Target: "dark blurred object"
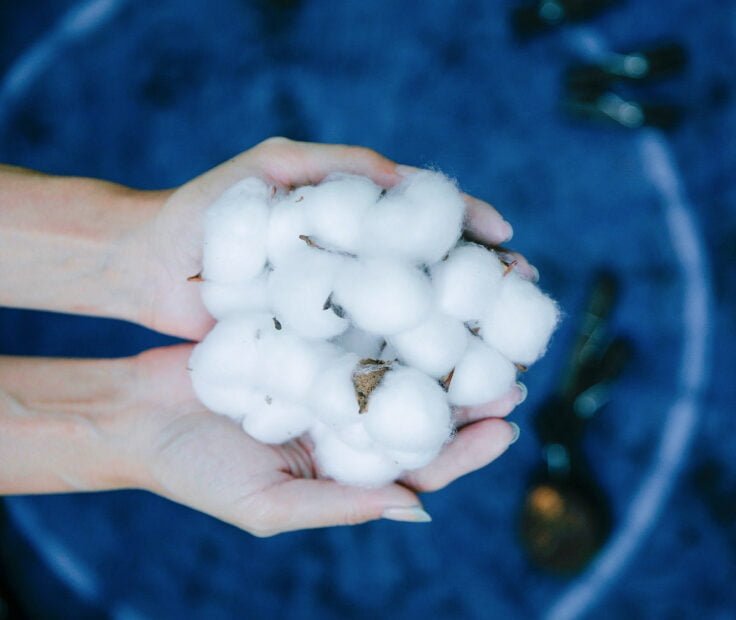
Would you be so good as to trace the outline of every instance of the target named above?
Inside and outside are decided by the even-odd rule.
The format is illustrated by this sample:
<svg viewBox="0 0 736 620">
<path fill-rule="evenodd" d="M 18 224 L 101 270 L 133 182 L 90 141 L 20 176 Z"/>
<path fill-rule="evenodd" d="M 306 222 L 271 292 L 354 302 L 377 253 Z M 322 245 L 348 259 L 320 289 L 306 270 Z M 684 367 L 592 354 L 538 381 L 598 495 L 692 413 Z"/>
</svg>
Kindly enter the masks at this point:
<svg viewBox="0 0 736 620">
<path fill-rule="evenodd" d="M 545 402 L 535 416 L 534 427 L 542 446 L 543 464 L 532 477 L 520 515 L 520 533 L 524 546 L 533 562 L 544 569 L 557 573 L 573 573 L 582 570 L 602 547 L 611 529 L 611 513 L 606 497 L 593 477 L 582 449 L 582 442 L 585 424 L 608 403 L 611 383 L 620 373 L 631 356 L 632 348 L 628 340 L 620 337 L 610 338 L 608 320 L 618 295 L 618 285 L 612 274 L 602 271 L 596 276 L 592 291 L 567 370 L 558 391 Z"/>
<path fill-rule="evenodd" d="M 622 0 L 541 0 L 513 9 L 511 13 L 511 23 L 514 33 L 521 38 L 527 38 L 541 33 L 566 23 L 583 21 L 592 18 L 606 9 L 622 3 Z"/>
<path fill-rule="evenodd" d="M 600 91 L 613 81 L 624 81 L 640 83 L 673 76 L 682 72 L 687 63 L 687 50 L 677 42 L 668 42 L 644 49 L 622 53 L 609 53 L 596 63 L 581 63 L 568 68 L 564 78 L 566 89 L 575 92 Z"/>
<path fill-rule="evenodd" d="M 681 122 L 684 112 L 684 108 L 678 104 L 670 103 L 643 102 L 625 98 L 612 91 L 594 92 L 570 92 L 563 102 L 563 108 L 570 114 L 576 117 L 614 123 L 626 128 L 634 129 L 649 126 L 657 127 L 665 130 L 674 128 Z"/>
<path fill-rule="evenodd" d="M 27 616 L 21 612 L 12 588 L 10 582 L 9 576 L 6 572 L 6 567 L 0 561 L 0 620 L 24 620 Z M 4 508 L 2 500 L 0 498 L 0 521 L 4 521 Z"/>
</svg>

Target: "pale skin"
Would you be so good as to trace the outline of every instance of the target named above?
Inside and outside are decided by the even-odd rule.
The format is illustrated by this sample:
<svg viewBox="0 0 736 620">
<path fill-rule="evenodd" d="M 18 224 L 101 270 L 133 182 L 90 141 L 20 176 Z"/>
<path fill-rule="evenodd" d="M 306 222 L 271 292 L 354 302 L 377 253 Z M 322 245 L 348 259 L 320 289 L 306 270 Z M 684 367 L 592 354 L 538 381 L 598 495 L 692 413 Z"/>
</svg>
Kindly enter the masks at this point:
<svg viewBox="0 0 736 620">
<path fill-rule="evenodd" d="M 221 519 L 260 537 L 307 528 L 360 523 L 381 518 L 405 521 L 428 521 L 417 494 L 440 489 L 457 478 L 487 465 L 504 452 L 515 437 L 514 428 L 503 419 L 522 398 L 523 388 L 515 387 L 498 401 L 455 411 L 458 433 L 433 463 L 379 489 L 348 487 L 319 477 L 308 439 L 303 438 L 277 447 L 260 444 L 238 429 L 233 421 L 207 411 L 194 397 L 186 368 L 192 344 L 151 350 L 135 357 L 113 360 L 77 360 L 0 357 L 0 494 L 47 493 L 132 488 L 148 490 Z M 92 179 L 54 177 L 0 165 L 0 305 L 118 318 L 194 341 L 200 340 L 214 323 L 201 302 L 197 283 L 189 279 L 201 271 L 202 214 L 206 206 L 237 180 L 256 175 L 279 189 L 318 182 L 334 170 L 366 175 L 387 188 L 412 171 L 367 149 L 338 145 L 307 144 L 274 137 L 173 190 L 143 192 Z M 511 227 L 488 203 L 467 196 L 467 234 L 495 247 L 511 237 Z M 534 279 L 534 268 L 515 253 L 518 273 Z"/>
</svg>

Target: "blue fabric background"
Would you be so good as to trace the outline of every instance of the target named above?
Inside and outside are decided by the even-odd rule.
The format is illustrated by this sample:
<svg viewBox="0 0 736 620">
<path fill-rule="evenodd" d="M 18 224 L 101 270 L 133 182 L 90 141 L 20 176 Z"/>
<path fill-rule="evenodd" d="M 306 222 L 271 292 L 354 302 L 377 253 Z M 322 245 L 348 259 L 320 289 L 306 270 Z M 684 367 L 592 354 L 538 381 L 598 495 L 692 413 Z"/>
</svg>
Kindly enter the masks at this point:
<svg viewBox="0 0 736 620">
<path fill-rule="evenodd" d="M 358 527 L 295 533 L 261 541 L 205 516 L 142 492 L 9 499 L 3 555 L 26 602 L 40 616 L 324 618 L 527 618 L 542 616 L 577 582 L 541 574 L 528 563 L 517 541 L 515 515 L 540 449 L 531 430 L 531 414 L 555 384 L 570 345 L 587 282 L 597 267 L 610 266 L 623 280 L 623 296 L 615 318 L 616 330 L 635 339 L 637 354 L 604 413 L 591 424 L 585 447 L 610 498 L 617 524 L 622 523 L 658 445 L 675 393 L 682 347 L 685 283 L 666 226 L 661 196 L 644 173 L 638 132 L 572 121 L 559 110 L 561 71 L 593 40 L 624 49 L 658 37 L 677 38 L 689 47 L 691 58 L 685 75 L 652 88 L 650 95 L 676 99 L 689 108 L 684 124 L 665 137 L 704 244 L 705 288 L 711 292 L 706 384 L 685 466 L 650 531 L 587 609 L 594 618 L 736 618 L 736 505 L 734 343 L 736 312 L 736 106 L 733 101 L 735 2 L 633 0 L 581 28 L 566 28 L 523 45 L 511 37 L 502 0 L 341 2 L 325 0 L 296 2 L 167 0 L 155 3 L 103 0 L 92 2 L 0 3 L 0 73 L 7 87 L 0 94 L 0 160 L 56 173 L 96 176 L 148 189 L 176 185 L 269 136 L 367 145 L 405 163 L 434 166 L 456 177 L 465 190 L 495 203 L 515 226 L 514 243 L 542 272 L 541 286 L 560 300 L 568 315 L 545 358 L 526 377 L 530 398 L 513 416 L 522 428 L 522 439 L 498 462 L 424 499 L 434 523 L 423 527 L 380 522 Z M 169 341 L 130 324 L 0 308 L 0 353 L 118 357 Z M 52 62 L 38 61 L 21 89 L 7 85 L 30 51 L 51 41 Z M 62 16 L 84 4 L 108 13 L 94 27 L 64 30 Z"/>
</svg>

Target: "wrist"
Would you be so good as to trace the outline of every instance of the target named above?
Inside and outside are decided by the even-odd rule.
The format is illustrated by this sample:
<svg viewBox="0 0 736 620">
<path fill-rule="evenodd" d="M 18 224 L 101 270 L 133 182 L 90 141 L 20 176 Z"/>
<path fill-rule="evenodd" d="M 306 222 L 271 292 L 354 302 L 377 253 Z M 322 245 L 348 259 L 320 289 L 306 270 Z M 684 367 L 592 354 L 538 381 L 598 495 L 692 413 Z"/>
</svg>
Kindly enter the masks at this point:
<svg viewBox="0 0 736 620">
<path fill-rule="evenodd" d="M 136 395 L 136 368 L 131 359 L 82 361 L 0 357 L 0 492 L 5 493 L 38 493 L 72 491 L 87 491 L 136 487 L 141 477 L 139 460 L 140 444 L 137 434 L 137 422 L 141 413 Z"/>
</svg>

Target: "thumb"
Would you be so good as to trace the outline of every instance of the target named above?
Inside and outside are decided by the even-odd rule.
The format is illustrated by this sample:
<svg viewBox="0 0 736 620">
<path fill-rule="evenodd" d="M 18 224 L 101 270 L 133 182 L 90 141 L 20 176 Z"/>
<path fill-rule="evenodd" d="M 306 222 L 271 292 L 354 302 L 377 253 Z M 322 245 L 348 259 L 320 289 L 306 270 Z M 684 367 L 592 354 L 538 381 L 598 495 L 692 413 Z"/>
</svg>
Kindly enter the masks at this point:
<svg viewBox="0 0 736 620">
<path fill-rule="evenodd" d="M 410 490 L 395 483 L 381 488 L 369 489 L 342 485 L 331 480 L 293 479 L 270 488 L 259 496 L 259 500 L 265 504 L 265 509 L 259 512 L 271 521 L 258 530 L 267 534 L 303 529 L 342 525 L 352 525 L 382 518 L 401 521 L 420 522 L 431 521 L 430 517 L 423 509 L 418 497 Z"/>
</svg>

